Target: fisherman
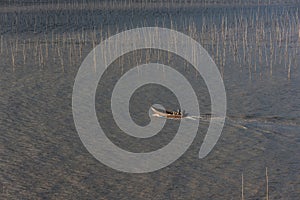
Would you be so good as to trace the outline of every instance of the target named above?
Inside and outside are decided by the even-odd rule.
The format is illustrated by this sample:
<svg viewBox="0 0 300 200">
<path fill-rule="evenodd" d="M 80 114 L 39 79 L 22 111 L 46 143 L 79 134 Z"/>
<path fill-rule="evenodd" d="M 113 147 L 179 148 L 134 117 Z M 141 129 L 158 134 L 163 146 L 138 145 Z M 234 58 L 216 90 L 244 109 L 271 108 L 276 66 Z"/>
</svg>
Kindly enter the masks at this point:
<svg viewBox="0 0 300 200">
<path fill-rule="evenodd" d="M 182 115 L 182 114 L 180 109 L 176 110 L 178 111 L 170 111 L 166 110 L 167 115 L 168 114 L 177 115 Z"/>
<path fill-rule="evenodd" d="M 179 108 L 177 111 L 178 115 L 182 115 L 181 112 L 181 110 Z"/>
</svg>

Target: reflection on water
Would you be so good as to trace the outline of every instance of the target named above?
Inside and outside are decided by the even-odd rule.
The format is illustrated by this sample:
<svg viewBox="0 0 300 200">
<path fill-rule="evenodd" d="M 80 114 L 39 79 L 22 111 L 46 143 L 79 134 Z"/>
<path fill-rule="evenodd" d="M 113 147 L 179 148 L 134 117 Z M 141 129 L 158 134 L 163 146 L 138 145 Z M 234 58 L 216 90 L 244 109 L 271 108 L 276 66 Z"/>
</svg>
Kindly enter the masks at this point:
<svg viewBox="0 0 300 200">
<path fill-rule="evenodd" d="M 0 196 L 6 199 L 38 199 L 43 198 L 70 199 L 241 199 L 241 175 L 244 174 L 244 191 L 245 199 L 264 199 L 266 195 L 265 167 L 268 167 L 270 199 L 297 199 L 300 195 L 300 159 L 299 114 L 300 108 L 299 67 L 299 17 L 295 7 L 275 7 L 228 8 L 187 8 L 183 10 L 149 10 L 142 12 L 111 11 L 90 13 L 86 11 L 79 15 L 75 12 L 67 12 L 69 18 L 74 20 L 65 21 L 63 13 L 58 14 L 54 11 L 47 13 L 24 13 L 24 20 L 13 21 L 22 15 L 0 13 L 2 18 L 9 19 L 1 22 L 1 30 L 0 119 L 0 170 L 0 184 L 4 189 Z M 193 144 L 181 158 L 166 168 L 149 174 L 128 174 L 115 171 L 105 166 L 92 157 L 83 146 L 75 129 L 72 113 L 71 103 L 72 89 L 77 71 L 85 56 L 98 42 L 114 33 L 132 26 L 156 25 L 171 27 L 190 35 L 201 43 L 213 57 L 222 72 L 227 93 L 228 117 L 221 137 L 213 151 L 203 160 L 198 159 L 198 152 L 208 127 L 207 121 L 201 122 L 197 136 Z M 96 97 L 97 116 L 109 138 L 116 144 L 125 149 L 138 152 L 147 152 L 164 146 L 173 138 L 179 122 L 175 120 L 168 121 L 163 131 L 149 140 L 137 139 L 124 134 L 113 122 L 110 110 L 111 81 L 116 80 L 131 67 L 144 62 L 158 61 L 172 66 L 184 74 L 192 84 L 199 98 L 201 113 L 210 113 L 210 101 L 208 92 L 204 82 L 192 68 L 180 58 L 162 51 L 147 50 L 134 52 L 117 60 L 112 64 L 99 84 Z M 136 91 L 131 100 L 132 119 L 139 125 L 146 125 L 149 121 L 149 106 L 156 102 L 172 109 L 178 106 L 169 90 L 158 86 L 145 86 Z M 34 22 L 34 16 L 38 16 L 35 31 L 31 30 L 30 24 Z M 48 26 L 40 17 L 45 14 L 49 16 Z M 78 16 L 85 16 L 81 21 Z"/>
</svg>

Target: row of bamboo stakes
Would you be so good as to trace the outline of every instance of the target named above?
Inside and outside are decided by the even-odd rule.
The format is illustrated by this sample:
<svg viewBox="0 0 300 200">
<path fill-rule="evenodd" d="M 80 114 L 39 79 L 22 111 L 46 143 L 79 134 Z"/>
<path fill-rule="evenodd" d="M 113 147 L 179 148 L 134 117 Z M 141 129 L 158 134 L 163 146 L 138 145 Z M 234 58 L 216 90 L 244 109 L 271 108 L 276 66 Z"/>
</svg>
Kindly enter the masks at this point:
<svg viewBox="0 0 300 200">
<path fill-rule="evenodd" d="M 236 15 L 232 18 L 225 15 L 219 15 L 219 23 L 216 19 L 203 16 L 200 20 L 195 18 L 189 19 L 182 18 L 178 21 L 173 20 L 171 17 L 162 21 L 156 21 L 154 25 L 175 29 L 179 29 L 199 42 L 203 47 L 207 49 L 219 68 L 222 74 L 226 71 L 226 67 L 233 65 L 237 66 L 237 70 L 247 69 L 250 80 L 254 74 L 262 75 L 266 70 L 271 77 L 275 69 L 284 69 L 289 80 L 293 72 L 299 64 L 300 28 L 298 10 L 290 11 L 283 9 L 280 13 L 277 11 L 266 16 L 262 15 L 260 11 L 254 12 L 247 17 L 244 15 Z M 121 27 L 118 25 L 114 26 L 102 26 L 77 29 L 73 31 L 61 32 L 48 28 L 44 31 L 29 37 L 17 33 L 12 35 L 2 34 L 0 40 L 0 57 L 10 60 L 9 64 L 13 71 L 30 63 L 41 68 L 45 67 L 47 63 L 53 61 L 59 65 L 63 71 L 69 66 L 79 66 L 83 59 L 83 55 L 86 55 L 86 49 L 90 50 L 102 41 L 121 30 L 126 30 L 134 27 L 127 26 Z M 36 18 L 30 19 L 35 22 L 27 22 L 30 24 L 37 24 L 33 27 L 38 27 Z M 171 56 L 166 56 L 167 63 L 170 62 Z M 136 53 L 137 60 L 143 56 Z M 148 22 L 144 22 L 144 26 L 148 26 Z M 157 57 L 164 57 L 162 54 Z"/>
</svg>

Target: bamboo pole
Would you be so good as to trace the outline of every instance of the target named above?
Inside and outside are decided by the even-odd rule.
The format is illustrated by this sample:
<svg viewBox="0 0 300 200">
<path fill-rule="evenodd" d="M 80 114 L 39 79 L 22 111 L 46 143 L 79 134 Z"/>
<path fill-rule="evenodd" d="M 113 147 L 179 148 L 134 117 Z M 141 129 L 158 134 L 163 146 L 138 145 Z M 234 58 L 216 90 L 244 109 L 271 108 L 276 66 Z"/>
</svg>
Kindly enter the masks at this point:
<svg viewBox="0 0 300 200">
<path fill-rule="evenodd" d="M 266 174 L 266 200 L 269 200 L 269 188 L 268 175 L 268 169 L 266 166 L 265 176 Z"/>
<path fill-rule="evenodd" d="M 242 195 L 241 193 L 242 197 L 241 199 L 244 200 L 244 176 L 242 172 L 242 182 L 241 191 Z"/>
</svg>

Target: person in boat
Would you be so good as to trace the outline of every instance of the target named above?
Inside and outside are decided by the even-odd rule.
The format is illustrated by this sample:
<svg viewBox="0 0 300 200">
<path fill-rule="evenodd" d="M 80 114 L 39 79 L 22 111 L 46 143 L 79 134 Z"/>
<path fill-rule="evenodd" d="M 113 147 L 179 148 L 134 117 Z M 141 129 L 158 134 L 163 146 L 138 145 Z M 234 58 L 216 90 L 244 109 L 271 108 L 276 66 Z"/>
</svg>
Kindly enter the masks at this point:
<svg viewBox="0 0 300 200">
<path fill-rule="evenodd" d="M 182 113 L 180 109 L 178 109 L 178 115 L 182 115 Z"/>
<path fill-rule="evenodd" d="M 166 110 L 167 115 L 168 114 L 177 115 L 182 115 L 181 112 L 181 110 L 179 109 L 176 111 L 170 111 Z"/>
<path fill-rule="evenodd" d="M 173 115 L 182 115 L 181 112 L 181 110 L 179 108 L 177 111 L 173 111 Z"/>
<path fill-rule="evenodd" d="M 175 111 L 174 114 L 175 115 L 182 115 L 181 110 L 179 108 L 176 113 Z"/>
</svg>

